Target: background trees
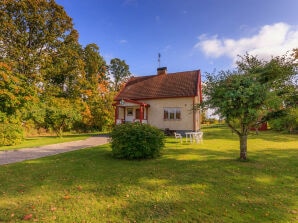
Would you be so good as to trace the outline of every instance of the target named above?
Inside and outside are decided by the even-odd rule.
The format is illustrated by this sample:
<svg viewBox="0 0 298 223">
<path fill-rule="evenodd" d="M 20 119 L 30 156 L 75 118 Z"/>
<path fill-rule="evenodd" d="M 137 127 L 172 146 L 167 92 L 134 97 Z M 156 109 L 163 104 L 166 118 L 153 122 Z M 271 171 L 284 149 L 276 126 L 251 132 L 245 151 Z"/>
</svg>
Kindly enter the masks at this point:
<svg viewBox="0 0 298 223">
<path fill-rule="evenodd" d="M 53 129 L 60 136 L 64 130 L 76 129 L 81 131 L 100 130 L 108 128 L 113 122 L 113 110 L 112 103 L 114 92 L 111 88 L 106 62 L 100 54 L 97 44 L 89 44 L 82 48 L 78 41 L 79 35 L 73 26 L 72 19 L 68 16 L 63 7 L 56 4 L 54 0 L 4 0 L 0 6 L 0 89 L 1 93 L 0 98 L 0 123 L 16 123 L 20 126 L 27 127 Z M 117 86 L 129 73 L 128 66 L 118 58 L 112 67 L 116 76 Z"/>
<path fill-rule="evenodd" d="M 295 74 L 295 66 L 292 59 L 286 56 L 273 58 L 269 61 L 264 61 L 249 55 L 245 55 L 237 63 L 237 70 L 233 71 L 221 71 L 216 75 L 208 74 L 204 93 L 206 96 L 205 106 L 215 109 L 216 113 L 224 118 L 228 126 L 239 136 L 240 146 L 240 159 L 247 160 L 247 138 L 250 128 L 268 120 L 286 115 L 288 110 L 297 102 L 293 103 L 293 97 L 297 96 L 297 87 L 292 81 Z"/>
<path fill-rule="evenodd" d="M 114 79 L 113 84 L 113 90 L 117 92 L 118 91 L 120 90 L 123 85 L 131 76 L 131 74 L 129 70 L 129 66 L 127 65 L 125 61 L 118 58 L 115 58 L 110 61 L 109 71 L 113 78 Z"/>
</svg>

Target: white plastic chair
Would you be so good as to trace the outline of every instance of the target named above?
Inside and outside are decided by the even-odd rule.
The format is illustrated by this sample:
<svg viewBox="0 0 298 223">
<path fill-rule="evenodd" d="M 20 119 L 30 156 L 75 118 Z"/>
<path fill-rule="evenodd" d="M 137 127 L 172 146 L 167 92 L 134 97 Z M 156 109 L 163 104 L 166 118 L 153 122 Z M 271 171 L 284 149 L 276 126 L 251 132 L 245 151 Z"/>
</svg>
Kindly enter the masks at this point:
<svg viewBox="0 0 298 223">
<path fill-rule="evenodd" d="M 182 143 L 182 135 L 179 133 L 174 132 L 174 135 L 176 139 L 180 139 L 180 143 Z"/>
<path fill-rule="evenodd" d="M 195 143 L 203 142 L 203 132 L 197 132 L 193 134 L 193 139 L 197 142 Z"/>
</svg>

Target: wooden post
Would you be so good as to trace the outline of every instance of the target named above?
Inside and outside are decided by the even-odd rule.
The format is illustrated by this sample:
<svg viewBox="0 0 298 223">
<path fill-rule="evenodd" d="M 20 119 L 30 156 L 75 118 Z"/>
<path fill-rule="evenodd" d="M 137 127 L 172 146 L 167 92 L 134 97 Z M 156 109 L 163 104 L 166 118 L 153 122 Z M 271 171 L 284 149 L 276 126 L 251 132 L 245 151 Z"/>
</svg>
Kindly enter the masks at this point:
<svg viewBox="0 0 298 223">
<path fill-rule="evenodd" d="M 144 114 L 143 105 L 140 105 L 140 122 L 141 124 L 144 116 Z"/>
<path fill-rule="evenodd" d="M 116 104 L 115 107 L 115 124 L 117 124 L 118 114 L 118 110 L 119 108 Z"/>
</svg>

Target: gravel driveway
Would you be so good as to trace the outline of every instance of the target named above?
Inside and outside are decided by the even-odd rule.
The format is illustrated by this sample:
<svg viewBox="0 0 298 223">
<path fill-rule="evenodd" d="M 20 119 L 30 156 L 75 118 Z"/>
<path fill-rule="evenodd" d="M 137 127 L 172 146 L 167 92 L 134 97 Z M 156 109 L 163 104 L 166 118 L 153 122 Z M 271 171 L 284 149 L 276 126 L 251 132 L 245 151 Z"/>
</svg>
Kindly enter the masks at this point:
<svg viewBox="0 0 298 223">
<path fill-rule="evenodd" d="M 104 136 L 95 136 L 84 140 L 75 141 L 56 144 L 31 148 L 27 148 L 15 150 L 1 151 L 0 152 L 0 165 L 19 162 L 26 160 L 36 159 L 37 158 L 54 155 L 57 154 L 76 150 L 91 147 L 100 145 L 108 143 L 108 137 Z"/>
</svg>

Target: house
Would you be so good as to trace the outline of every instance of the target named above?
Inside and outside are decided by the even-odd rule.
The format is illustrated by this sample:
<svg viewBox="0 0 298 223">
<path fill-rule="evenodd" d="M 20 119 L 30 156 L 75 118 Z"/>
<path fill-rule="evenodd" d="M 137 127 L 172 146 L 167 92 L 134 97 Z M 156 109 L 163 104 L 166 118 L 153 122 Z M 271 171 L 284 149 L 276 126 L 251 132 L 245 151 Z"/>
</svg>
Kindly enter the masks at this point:
<svg viewBox="0 0 298 223">
<path fill-rule="evenodd" d="M 193 105 L 201 102 L 202 98 L 201 75 L 200 70 L 172 73 L 167 73 L 167 67 L 162 67 L 157 69 L 157 74 L 150 76 L 132 77 L 114 98 L 115 114 L 115 123 L 118 124 L 126 122 L 137 122 L 146 123 L 164 130 L 168 129 L 179 132 L 194 131 L 198 131 L 200 128 L 200 111 L 193 111 Z"/>
</svg>

